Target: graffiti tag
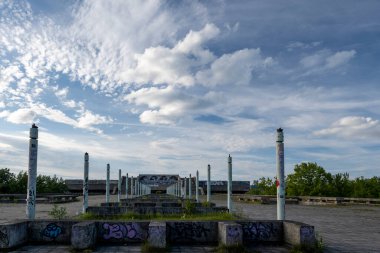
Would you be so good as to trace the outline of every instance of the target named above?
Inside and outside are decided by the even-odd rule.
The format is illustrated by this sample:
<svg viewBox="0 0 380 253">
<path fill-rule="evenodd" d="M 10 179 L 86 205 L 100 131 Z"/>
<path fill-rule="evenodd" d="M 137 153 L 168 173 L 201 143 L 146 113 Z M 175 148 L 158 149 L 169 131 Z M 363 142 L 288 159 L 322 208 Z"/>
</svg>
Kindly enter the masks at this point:
<svg viewBox="0 0 380 253">
<path fill-rule="evenodd" d="M 4 232 L 0 230 L 0 245 L 8 246 L 9 241 L 8 236 L 5 230 L 5 232 Z"/>
<path fill-rule="evenodd" d="M 104 223 L 103 226 L 104 232 L 103 237 L 106 241 L 112 238 L 117 239 L 126 239 L 124 238 L 131 239 L 145 239 L 144 235 L 140 234 L 135 223 L 127 224 L 119 224 L 115 223 L 115 224 Z"/>
<path fill-rule="evenodd" d="M 199 238 L 203 238 L 207 237 L 209 232 L 210 232 L 210 229 L 206 228 L 203 223 L 199 223 L 185 222 L 187 223 L 179 222 L 175 222 L 173 226 L 169 226 L 169 233 L 171 233 L 171 238 L 172 236 L 173 240 L 177 239 L 194 240 L 195 240 Z"/>
<path fill-rule="evenodd" d="M 59 235 L 64 233 L 64 229 L 56 224 L 54 223 L 49 223 L 41 233 L 41 235 L 49 238 L 55 240 Z"/>
<path fill-rule="evenodd" d="M 230 237 L 236 239 L 234 238 L 239 238 L 240 234 L 240 231 L 238 227 L 228 227 L 227 233 L 228 237 Z"/>
<path fill-rule="evenodd" d="M 276 235 L 277 233 L 277 228 L 274 227 L 273 223 L 266 223 L 259 222 L 255 223 L 247 223 L 243 224 L 242 229 L 243 227 L 243 233 L 252 240 L 257 241 L 263 240 L 267 240 Z"/>
</svg>

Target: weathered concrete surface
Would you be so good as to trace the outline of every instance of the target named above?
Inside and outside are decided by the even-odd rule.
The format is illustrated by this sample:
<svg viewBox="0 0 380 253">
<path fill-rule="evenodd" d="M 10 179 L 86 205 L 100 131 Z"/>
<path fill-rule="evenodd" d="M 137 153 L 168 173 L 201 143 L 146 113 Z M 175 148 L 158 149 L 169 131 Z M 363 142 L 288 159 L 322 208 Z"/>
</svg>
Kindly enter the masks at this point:
<svg viewBox="0 0 380 253">
<path fill-rule="evenodd" d="M 165 248 L 166 246 L 166 222 L 160 222 L 154 221 L 156 222 L 150 222 L 149 227 L 149 233 L 148 242 L 150 246 L 158 248 Z"/>
<path fill-rule="evenodd" d="M 71 240 L 71 244 L 74 249 L 82 250 L 85 249 L 94 247 L 96 243 L 97 232 L 96 228 L 96 224 L 97 223 L 88 221 L 89 222 L 81 222 L 73 225 L 72 227 Z"/>
<path fill-rule="evenodd" d="M 379 252 L 380 244 L 380 233 L 380 206 L 314 206 L 286 205 L 286 219 L 293 220 L 306 223 L 314 226 L 316 234 L 322 237 L 323 242 L 326 246 L 326 252 L 372 252 L 370 253 Z M 251 219 L 276 219 L 276 205 L 258 205 L 238 202 L 234 202 L 235 213 L 244 215 Z M 12 220 L 25 218 L 25 204 L 0 204 L 0 224 Z M 50 218 L 48 212 L 53 208 L 53 204 L 36 204 L 36 218 Z M 60 205 L 67 208 L 68 215 L 72 217 L 79 213 L 82 207 L 81 197 L 79 197 L 79 201 Z M 89 205 L 98 205 L 104 201 L 105 196 L 101 195 L 95 196 L 90 194 L 89 199 Z M 221 206 L 226 206 L 226 195 L 218 195 L 212 195 L 212 201 Z M 115 195 L 111 195 L 109 200 L 115 202 L 117 199 Z M 207 196 L 200 196 L 201 201 L 205 201 Z"/>
<path fill-rule="evenodd" d="M 218 222 L 218 231 L 219 243 L 220 243 L 227 246 L 242 245 L 243 241 L 243 232 L 242 227 L 241 225 L 231 221 L 229 222 Z"/>
<path fill-rule="evenodd" d="M 27 242 L 28 236 L 28 232 L 27 234 L 28 228 L 27 230 L 28 226 L 26 221 L 22 221 L 13 223 L 5 224 L 1 224 L 0 227 L 0 249 L 8 249 L 19 246 L 26 242 Z"/>
<path fill-rule="evenodd" d="M 308 225 L 303 223 L 291 221 L 284 221 L 283 224 L 284 233 L 283 234 L 285 243 L 291 244 L 292 245 L 296 245 L 305 244 L 312 245 L 314 244 L 316 239 L 315 235 L 314 226 Z"/>
<path fill-rule="evenodd" d="M 72 230 L 71 229 L 74 224 L 79 222 L 76 221 L 66 220 L 30 220 L 28 224 L 28 241 L 34 243 L 39 243 L 43 242 L 45 243 L 50 242 L 54 242 L 64 244 L 70 244 L 71 240 L 71 234 Z"/>
<path fill-rule="evenodd" d="M 168 221 L 166 224 L 167 237 L 168 243 L 173 244 L 198 244 L 209 243 L 207 244 L 213 243 L 217 244 L 218 240 L 218 226 L 217 222 L 200 221 L 198 222 L 173 221 Z"/>
<path fill-rule="evenodd" d="M 143 221 L 130 222 L 116 221 L 98 221 L 97 224 L 97 241 L 101 243 L 131 243 L 136 242 L 141 243 L 148 239 L 149 222 Z"/>
<path fill-rule="evenodd" d="M 274 220 L 270 221 L 261 220 L 259 221 L 252 221 L 244 222 L 238 221 L 236 222 L 242 225 L 243 235 L 243 243 L 261 243 L 263 242 L 268 243 L 270 242 L 275 243 L 281 243 L 283 240 L 283 226 L 282 221 L 278 221 Z"/>
</svg>

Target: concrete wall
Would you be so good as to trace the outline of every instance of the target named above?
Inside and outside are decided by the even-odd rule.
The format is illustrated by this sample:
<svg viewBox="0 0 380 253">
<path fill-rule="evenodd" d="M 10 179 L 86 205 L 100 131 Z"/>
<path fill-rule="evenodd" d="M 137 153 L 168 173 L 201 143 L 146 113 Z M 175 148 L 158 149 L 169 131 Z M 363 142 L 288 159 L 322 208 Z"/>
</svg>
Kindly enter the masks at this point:
<svg viewBox="0 0 380 253">
<path fill-rule="evenodd" d="M 0 250 L 3 249 L 9 249 L 25 243 L 26 243 L 28 239 L 28 235 L 27 231 L 28 224 L 25 220 L 21 222 L 4 223 L 0 225 Z"/>
<path fill-rule="evenodd" d="M 143 222 L 145 221 L 132 222 L 102 221 L 98 221 L 97 224 L 97 241 L 104 243 L 126 243 L 135 242 L 140 243 L 148 239 L 149 221 Z"/>
<path fill-rule="evenodd" d="M 315 243 L 316 240 L 315 235 L 314 226 L 311 226 L 307 224 L 302 223 L 293 221 L 285 221 L 283 222 L 284 232 L 284 242 L 288 244 L 295 245 L 303 244 L 307 244 L 311 245 Z"/>
<path fill-rule="evenodd" d="M 242 225 L 243 235 L 243 242 L 246 243 L 272 242 L 277 243 L 281 243 L 283 240 L 283 226 L 282 221 L 274 221 L 239 221 L 235 222 Z"/>
<path fill-rule="evenodd" d="M 34 220 L 28 222 L 28 234 L 29 242 L 39 242 L 37 243 L 45 242 L 43 243 L 50 242 L 55 242 L 63 244 L 70 244 L 72 227 L 74 224 L 80 221 L 66 220 Z"/>
<path fill-rule="evenodd" d="M 171 244 L 205 244 L 203 243 L 213 244 L 218 242 L 218 222 L 202 221 L 198 222 L 180 221 L 167 221 L 166 224 L 167 241 Z"/>
</svg>

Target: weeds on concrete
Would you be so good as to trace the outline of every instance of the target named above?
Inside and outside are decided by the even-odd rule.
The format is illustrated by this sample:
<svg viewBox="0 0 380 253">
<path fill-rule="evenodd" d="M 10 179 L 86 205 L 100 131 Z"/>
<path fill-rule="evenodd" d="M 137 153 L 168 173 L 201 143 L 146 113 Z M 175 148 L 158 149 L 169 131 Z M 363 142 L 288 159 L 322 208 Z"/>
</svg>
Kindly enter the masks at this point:
<svg viewBox="0 0 380 253">
<path fill-rule="evenodd" d="M 67 218 L 67 211 L 65 207 L 60 207 L 56 204 L 55 203 L 52 209 L 48 214 L 55 219 L 59 219 L 60 220 L 65 218 L 66 216 Z"/>
<path fill-rule="evenodd" d="M 319 237 L 314 244 L 315 245 L 311 245 L 303 244 L 294 246 L 290 251 L 290 253 L 323 253 L 325 248 L 325 246 L 323 242 L 322 237 Z"/>
<path fill-rule="evenodd" d="M 248 251 L 243 245 L 237 245 L 227 246 L 223 244 L 217 247 L 214 252 L 219 253 L 249 253 L 252 251 Z"/>
<path fill-rule="evenodd" d="M 154 253 L 169 252 L 169 246 L 167 246 L 164 248 L 159 248 L 151 246 L 146 240 L 142 245 L 141 248 L 141 252 L 144 253 Z"/>
<path fill-rule="evenodd" d="M 238 218 L 229 213 L 221 212 L 222 213 L 217 213 L 195 214 L 166 214 L 168 215 L 162 214 L 144 214 L 128 213 L 120 215 L 106 216 L 102 216 L 96 215 L 92 213 L 86 213 L 80 214 L 77 218 L 81 220 L 105 220 L 103 219 L 112 220 L 169 220 L 182 220 L 201 221 L 224 220 L 234 220 Z"/>
</svg>

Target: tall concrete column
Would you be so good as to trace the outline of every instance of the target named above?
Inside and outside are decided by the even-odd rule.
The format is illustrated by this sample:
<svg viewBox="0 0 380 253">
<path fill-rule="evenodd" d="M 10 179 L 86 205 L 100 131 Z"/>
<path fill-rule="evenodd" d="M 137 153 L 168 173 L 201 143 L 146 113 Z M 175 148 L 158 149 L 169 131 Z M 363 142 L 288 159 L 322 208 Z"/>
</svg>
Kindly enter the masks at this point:
<svg viewBox="0 0 380 253">
<path fill-rule="evenodd" d="M 109 203 L 110 191 L 110 164 L 107 164 L 107 168 L 106 181 L 106 203 Z"/>
<path fill-rule="evenodd" d="M 195 188 L 196 196 L 196 202 L 199 203 L 199 173 L 197 169 L 196 176 L 196 188 L 195 186 L 196 190 Z"/>
<path fill-rule="evenodd" d="M 211 173 L 211 169 L 210 165 L 208 165 L 207 174 L 207 202 L 210 202 L 211 200 L 211 179 L 210 181 Z"/>
<path fill-rule="evenodd" d="M 187 196 L 187 179 L 185 176 L 184 181 L 184 197 L 186 200 Z"/>
<path fill-rule="evenodd" d="M 135 177 L 131 176 L 131 197 L 133 198 L 135 194 L 134 191 L 134 178 Z"/>
<path fill-rule="evenodd" d="M 189 174 L 189 199 L 193 198 L 192 197 L 192 185 L 191 178 L 191 174 Z"/>
<path fill-rule="evenodd" d="M 37 163 L 38 141 L 38 128 L 34 123 L 30 129 L 29 151 L 28 172 L 27 195 L 26 204 L 27 202 L 26 211 L 26 215 L 28 219 L 34 219 L 35 217 L 35 209 L 36 189 L 37 167 Z"/>
<path fill-rule="evenodd" d="M 278 130 L 277 128 L 276 150 L 276 154 L 277 174 L 277 179 L 276 183 L 277 189 L 277 220 L 284 220 L 285 218 L 285 190 L 284 169 L 284 142 L 283 129 L 279 128 Z"/>
<path fill-rule="evenodd" d="M 89 166 L 89 155 L 86 151 L 84 158 L 84 172 L 83 189 L 83 213 L 85 213 L 87 209 L 88 205 L 88 184 Z"/>
<path fill-rule="evenodd" d="M 119 169 L 118 185 L 118 202 L 120 202 L 121 198 L 121 187 L 122 187 L 121 183 L 122 179 L 121 174 L 121 169 Z"/>
<path fill-rule="evenodd" d="M 229 213 L 232 213 L 232 199 L 231 201 L 232 193 L 232 158 L 229 154 L 228 161 L 228 185 L 227 202 L 227 206 L 229 210 Z"/>
<path fill-rule="evenodd" d="M 128 180 L 129 182 L 128 172 L 126 175 L 126 199 L 128 199 L 128 194 L 129 184 Z"/>
</svg>

